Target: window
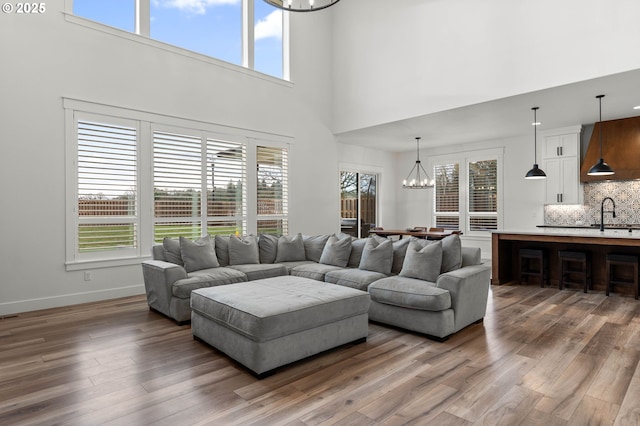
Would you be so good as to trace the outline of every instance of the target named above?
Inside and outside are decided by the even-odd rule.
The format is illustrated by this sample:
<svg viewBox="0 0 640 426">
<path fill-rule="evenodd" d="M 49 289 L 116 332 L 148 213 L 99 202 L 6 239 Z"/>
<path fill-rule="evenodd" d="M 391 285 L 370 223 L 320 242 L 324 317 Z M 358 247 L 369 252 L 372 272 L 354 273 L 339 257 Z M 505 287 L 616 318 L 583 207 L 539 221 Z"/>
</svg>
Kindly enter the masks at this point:
<svg viewBox="0 0 640 426">
<path fill-rule="evenodd" d="M 257 162 L 257 204 L 258 232 L 262 233 L 283 234 L 288 234 L 288 150 L 284 148 L 257 146 L 256 154 Z"/>
<path fill-rule="evenodd" d="M 260 0 L 193 0 L 187 1 L 165 0 L 72 0 L 74 15 L 82 17 L 155 40 L 225 61 L 229 63 L 253 69 L 278 78 L 285 78 L 289 72 L 285 70 L 285 55 L 289 38 L 284 36 L 287 20 L 284 12 Z M 252 13 L 243 13 L 243 7 L 247 7 Z"/>
<path fill-rule="evenodd" d="M 217 140 L 207 139 L 207 167 L 208 193 L 207 226 L 208 233 L 213 235 L 218 234 L 228 235 L 232 234 L 241 235 L 246 234 L 247 224 L 247 206 L 246 201 L 247 173 L 246 144 Z"/>
<path fill-rule="evenodd" d="M 135 14 L 136 0 L 111 0 L 107 1 L 101 0 L 73 0 L 73 14 L 80 16 L 111 26 L 127 31 L 133 32 L 135 27 Z"/>
<path fill-rule="evenodd" d="M 155 131 L 153 135 L 154 147 L 154 166 L 153 170 L 154 178 L 154 240 L 159 243 L 165 237 L 173 237 L 184 236 L 194 240 L 202 235 L 201 207 L 202 191 L 202 161 L 201 138 L 192 136 L 165 132 Z"/>
<path fill-rule="evenodd" d="M 241 2 L 232 1 L 220 2 L 180 2 L 162 0 L 158 1 L 151 1 L 151 9 L 150 38 L 220 59 L 238 65 L 242 65 L 242 13 Z"/>
<path fill-rule="evenodd" d="M 498 225 L 497 214 L 497 159 L 468 162 L 468 168 L 469 186 L 468 197 L 469 231 L 485 231 L 496 230 Z"/>
<path fill-rule="evenodd" d="M 342 232 L 358 237 L 367 237 L 371 228 L 376 226 L 377 218 L 377 175 L 372 173 L 362 173 L 350 171 L 340 171 L 340 178 L 341 227 Z"/>
<path fill-rule="evenodd" d="M 259 232 L 288 234 L 288 196 L 289 138 L 164 116 L 74 100 L 65 99 L 67 170 L 67 215 L 66 264 L 68 270 L 139 263 L 139 257 L 149 255 L 152 244 L 161 242 L 163 238 L 183 236 L 194 239 L 206 234 L 237 235 L 255 234 Z"/>
<path fill-rule="evenodd" d="M 114 119 L 104 120 L 77 119 L 76 192 L 76 203 L 75 249 L 74 253 L 76 260 L 90 259 L 97 256 L 108 257 L 137 254 L 138 242 L 138 199 L 137 138 L 138 132 L 136 124 Z"/>
<path fill-rule="evenodd" d="M 447 229 L 460 229 L 459 200 L 459 163 L 440 164 L 434 167 L 435 185 L 434 210 L 435 226 Z"/>
<path fill-rule="evenodd" d="M 184 236 L 195 240 L 205 233 L 214 234 L 232 234 L 243 235 L 246 228 L 246 147 L 242 144 L 212 139 L 204 137 L 159 131 L 154 131 L 154 241 L 161 242 L 164 237 L 173 237 Z M 206 204 L 203 203 L 203 194 L 206 194 Z"/>
<path fill-rule="evenodd" d="M 500 187 L 499 170 L 502 160 L 502 153 L 498 150 L 488 150 L 484 152 L 472 152 L 453 157 L 432 158 L 435 181 L 435 187 L 433 209 L 433 226 L 449 229 L 461 229 L 467 235 L 487 235 L 487 231 L 499 229 L 499 212 Z"/>
<path fill-rule="evenodd" d="M 283 78 L 283 19 L 284 15 L 283 11 L 272 6 L 261 0 L 256 0 L 255 5 L 254 58 L 254 69 L 256 70 L 276 77 Z"/>
</svg>

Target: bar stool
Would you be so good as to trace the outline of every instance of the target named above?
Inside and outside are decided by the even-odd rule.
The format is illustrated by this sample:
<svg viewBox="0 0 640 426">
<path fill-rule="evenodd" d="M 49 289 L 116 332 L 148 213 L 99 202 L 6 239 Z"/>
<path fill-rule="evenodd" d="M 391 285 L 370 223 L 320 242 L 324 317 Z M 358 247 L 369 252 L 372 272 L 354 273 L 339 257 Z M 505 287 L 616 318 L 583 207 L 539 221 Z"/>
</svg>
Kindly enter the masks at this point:
<svg viewBox="0 0 640 426">
<path fill-rule="evenodd" d="M 548 283 L 549 271 L 548 258 L 545 250 L 540 249 L 522 248 L 519 251 L 519 262 L 520 266 L 519 275 L 519 282 L 522 283 L 524 278 L 526 278 L 526 282 L 529 283 L 529 277 L 533 277 L 539 280 L 541 287 L 545 287 Z"/>
<path fill-rule="evenodd" d="M 609 296 L 609 293 L 615 285 L 633 286 L 635 300 L 638 300 L 638 267 L 639 269 L 638 257 L 634 255 L 610 253 L 607 253 L 606 258 L 606 295 Z M 616 275 L 615 273 L 619 266 L 630 268 L 632 272 L 632 276 L 628 278 L 626 276 Z"/>
<path fill-rule="evenodd" d="M 586 294 L 591 286 L 591 266 L 589 254 L 585 252 L 561 250 L 558 253 L 560 264 L 559 289 L 562 290 L 566 284 L 580 284 Z"/>
</svg>

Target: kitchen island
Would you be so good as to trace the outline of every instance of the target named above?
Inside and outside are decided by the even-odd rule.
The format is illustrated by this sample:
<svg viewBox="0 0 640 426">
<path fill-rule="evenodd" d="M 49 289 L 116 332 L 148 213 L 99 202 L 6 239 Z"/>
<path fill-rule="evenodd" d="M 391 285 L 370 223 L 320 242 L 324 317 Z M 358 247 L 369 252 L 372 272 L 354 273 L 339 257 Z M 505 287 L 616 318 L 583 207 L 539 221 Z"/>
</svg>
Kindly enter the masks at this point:
<svg viewBox="0 0 640 426">
<path fill-rule="evenodd" d="M 494 231 L 492 235 L 492 284 L 497 285 L 505 284 L 518 279 L 518 272 L 520 267 L 518 254 L 521 248 L 538 248 L 547 250 L 549 261 L 549 280 L 550 286 L 558 287 L 559 273 L 558 250 L 572 250 L 589 252 L 591 256 L 593 289 L 597 291 L 605 291 L 605 257 L 607 253 L 618 253 L 640 255 L 640 231 L 631 231 L 624 229 L 607 229 L 603 231 L 591 228 L 538 228 L 534 230 Z M 619 291 L 631 294 L 631 289 L 623 288 Z"/>
</svg>

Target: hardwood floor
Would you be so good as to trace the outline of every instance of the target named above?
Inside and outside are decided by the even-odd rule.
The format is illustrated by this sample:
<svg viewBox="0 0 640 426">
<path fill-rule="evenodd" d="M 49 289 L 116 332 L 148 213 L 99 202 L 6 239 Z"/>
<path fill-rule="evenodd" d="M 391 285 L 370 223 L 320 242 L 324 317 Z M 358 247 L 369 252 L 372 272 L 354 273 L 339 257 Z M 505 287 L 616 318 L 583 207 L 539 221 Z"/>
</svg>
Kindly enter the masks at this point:
<svg viewBox="0 0 640 426">
<path fill-rule="evenodd" d="M 372 323 L 367 343 L 342 347 L 280 369 L 275 375 L 260 381 L 221 353 L 192 339 L 191 330 L 149 310 L 143 296 L 28 313 L 0 320 L 0 425 L 59 424 L 86 425 L 106 424 L 123 425 L 221 425 L 240 424 L 314 425 L 325 424 L 360 425 L 428 424 L 437 425 L 533 425 L 640 424 L 640 303 L 631 297 L 524 286 L 493 286 L 484 325 L 473 325 L 443 343 L 426 340 L 423 336 Z"/>
</svg>

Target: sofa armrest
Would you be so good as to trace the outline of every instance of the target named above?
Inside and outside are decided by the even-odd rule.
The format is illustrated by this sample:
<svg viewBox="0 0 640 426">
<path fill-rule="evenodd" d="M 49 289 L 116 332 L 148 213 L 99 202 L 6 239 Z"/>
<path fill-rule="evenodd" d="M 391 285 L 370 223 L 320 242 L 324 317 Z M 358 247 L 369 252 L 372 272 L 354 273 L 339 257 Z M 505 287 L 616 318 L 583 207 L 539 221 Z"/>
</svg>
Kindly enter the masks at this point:
<svg viewBox="0 0 640 426">
<path fill-rule="evenodd" d="M 454 313 L 455 332 L 483 318 L 486 312 L 487 303 L 490 284 L 491 266 L 482 264 L 480 265 L 466 266 L 457 270 L 441 274 L 436 281 L 436 286 L 449 291 L 451 296 L 451 302 Z"/>
<path fill-rule="evenodd" d="M 177 280 L 187 278 L 186 270 L 181 266 L 169 262 L 157 260 L 148 260 L 142 262 L 143 275 L 147 300 L 150 307 L 170 317 L 170 303 L 172 296 L 172 286 Z"/>
</svg>

